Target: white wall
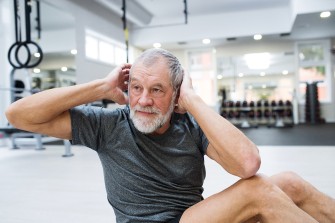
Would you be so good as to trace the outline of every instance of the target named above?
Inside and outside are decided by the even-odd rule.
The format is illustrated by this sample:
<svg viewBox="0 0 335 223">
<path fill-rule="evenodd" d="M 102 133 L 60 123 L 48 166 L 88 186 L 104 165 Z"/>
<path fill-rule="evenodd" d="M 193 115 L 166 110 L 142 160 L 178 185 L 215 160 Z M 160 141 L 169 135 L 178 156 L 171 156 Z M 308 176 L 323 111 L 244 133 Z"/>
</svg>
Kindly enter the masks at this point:
<svg viewBox="0 0 335 223">
<path fill-rule="evenodd" d="M 69 13 L 75 18 L 75 41 L 77 50 L 76 61 L 76 65 L 77 83 L 84 83 L 95 79 L 104 77 L 111 71 L 113 67 L 109 65 L 89 60 L 85 56 L 85 29 L 89 29 L 120 42 L 124 42 L 124 35 L 122 27 L 122 22 L 120 17 L 113 14 L 103 7 L 90 0 L 73 0 L 69 1 L 63 0 L 56 1 L 48 0 L 44 0 L 56 5 Z"/>
<path fill-rule="evenodd" d="M 70 52 L 71 49 L 75 48 L 76 45 L 75 40 L 75 29 L 67 28 L 69 29 L 62 29 L 52 30 L 42 31 L 42 36 L 40 42 L 39 40 L 39 44 L 43 50 L 44 53 L 53 52 L 66 52 L 66 51 Z"/>
<path fill-rule="evenodd" d="M 294 21 L 290 10 L 285 7 L 276 7 L 269 9 L 249 10 L 224 13 L 215 13 L 209 15 L 199 16 L 189 15 L 189 21 L 187 26 L 179 25 L 181 26 L 156 26 L 149 29 L 139 29 L 133 30 L 133 36 L 129 38 L 134 41 L 135 44 L 150 45 L 154 42 L 168 42 L 191 41 L 208 37 L 212 39 L 225 37 L 244 36 L 248 36 L 252 33 L 272 34 L 275 33 L 285 33 L 289 32 Z M 169 23 L 172 24 L 179 21 L 172 21 L 170 19 Z M 164 21 L 158 21 L 158 24 L 164 24 Z M 164 41 L 159 40 L 163 37 L 164 37 Z M 154 26 L 156 24 L 149 24 Z"/>
<path fill-rule="evenodd" d="M 7 58 L 7 54 L 9 47 L 13 44 L 15 39 L 14 34 L 14 24 L 13 20 L 14 16 L 12 14 L 13 8 L 12 4 L 14 3 L 10 0 L 0 0 L 0 53 L 0 88 L 9 88 L 9 79 L 11 68 L 8 62 Z M 8 122 L 4 114 L 5 108 L 9 106 L 10 100 L 10 95 L 9 91 L 5 91 L 0 89 L 0 127 L 6 126 Z"/>
</svg>

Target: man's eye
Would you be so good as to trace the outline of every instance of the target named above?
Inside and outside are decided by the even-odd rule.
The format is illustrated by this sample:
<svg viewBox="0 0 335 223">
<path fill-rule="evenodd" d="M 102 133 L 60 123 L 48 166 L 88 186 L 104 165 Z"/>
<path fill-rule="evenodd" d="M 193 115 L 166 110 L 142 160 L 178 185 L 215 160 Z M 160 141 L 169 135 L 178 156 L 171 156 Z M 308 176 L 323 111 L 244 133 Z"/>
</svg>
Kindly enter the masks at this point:
<svg viewBox="0 0 335 223">
<path fill-rule="evenodd" d="M 137 92 L 141 91 L 141 87 L 137 85 L 133 85 L 132 88 L 133 91 Z"/>
<path fill-rule="evenodd" d="M 151 92 L 152 92 L 153 97 L 162 97 L 164 95 L 164 91 L 160 88 L 153 88 Z"/>
<path fill-rule="evenodd" d="M 154 88 L 153 91 L 157 93 L 160 92 L 162 92 L 162 90 L 158 88 Z"/>
</svg>

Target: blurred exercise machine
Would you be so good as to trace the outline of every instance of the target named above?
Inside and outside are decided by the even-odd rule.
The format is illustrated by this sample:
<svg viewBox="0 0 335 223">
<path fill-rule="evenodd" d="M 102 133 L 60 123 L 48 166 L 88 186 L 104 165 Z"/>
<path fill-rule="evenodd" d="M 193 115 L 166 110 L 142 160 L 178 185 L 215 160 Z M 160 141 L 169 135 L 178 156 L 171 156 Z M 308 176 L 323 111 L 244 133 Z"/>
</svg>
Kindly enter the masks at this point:
<svg viewBox="0 0 335 223">
<path fill-rule="evenodd" d="M 42 134 L 28 132 L 18 129 L 11 127 L 6 127 L 4 128 L 0 128 L 0 132 L 4 134 L 4 136 L 9 138 L 11 143 L 10 142 L 9 148 L 12 149 L 19 149 L 19 145 L 24 144 L 24 145 L 29 144 L 35 145 L 35 149 L 38 150 L 44 150 L 43 144 L 49 142 L 60 141 L 61 139 L 54 138 L 41 135 Z M 66 157 L 70 157 L 74 155 L 71 151 L 71 145 L 69 141 L 67 140 L 63 140 L 63 141 L 65 148 L 64 154 L 61 156 Z"/>
<path fill-rule="evenodd" d="M 53 142 L 56 141 L 60 141 L 61 139 L 50 137 L 36 133 L 28 132 L 23 130 L 17 129 L 8 124 L 8 126 L 0 128 L 0 132 L 4 134 L 4 136 L 10 138 L 10 143 L 9 147 L 12 149 L 18 149 L 20 144 L 31 144 L 35 145 L 36 150 L 43 150 L 43 143 Z M 10 101 L 11 103 L 24 97 L 38 92 L 40 90 L 31 88 L 31 80 L 29 71 L 27 69 L 23 69 L 17 70 L 18 69 L 13 69 L 10 75 L 10 88 L 0 88 L 0 90 L 9 91 L 10 93 Z M 65 153 L 61 156 L 66 157 L 74 156 L 71 150 L 71 143 L 67 140 L 63 140 L 65 148 Z M 14 76 L 19 73 L 18 77 Z"/>
<path fill-rule="evenodd" d="M 43 52 L 40 46 L 31 39 L 31 15 L 33 3 L 32 0 L 23 0 L 21 6 L 19 0 L 13 0 L 14 7 L 15 35 L 15 42 L 10 47 L 8 51 L 8 61 L 13 68 L 10 74 L 10 88 L 0 88 L 1 91 L 10 91 L 10 101 L 11 103 L 24 97 L 39 92 L 40 89 L 35 89 L 31 87 L 32 80 L 31 82 L 30 68 L 33 68 L 40 64 L 43 58 Z M 29 132 L 17 129 L 8 124 L 7 126 L 0 128 L 0 133 L 6 137 L 10 138 L 11 143 L 10 148 L 14 149 L 18 149 L 20 143 L 32 144 L 36 146 L 36 150 L 43 150 L 43 143 L 62 140 L 35 133 Z M 41 35 L 40 16 L 40 8 L 39 1 L 35 0 L 36 6 L 36 18 L 37 24 L 36 29 L 38 32 L 38 38 L 39 40 Z M 67 140 L 63 140 L 65 148 L 65 152 L 62 157 L 69 157 L 74 155 L 71 152 L 71 143 Z M 22 38 L 23 30 L 25 33 L 25 40 Z M 37 53 L 38 57 L 32 56 Z M 21 28 L 25 26 L 25 30 Z"/>
</svg>

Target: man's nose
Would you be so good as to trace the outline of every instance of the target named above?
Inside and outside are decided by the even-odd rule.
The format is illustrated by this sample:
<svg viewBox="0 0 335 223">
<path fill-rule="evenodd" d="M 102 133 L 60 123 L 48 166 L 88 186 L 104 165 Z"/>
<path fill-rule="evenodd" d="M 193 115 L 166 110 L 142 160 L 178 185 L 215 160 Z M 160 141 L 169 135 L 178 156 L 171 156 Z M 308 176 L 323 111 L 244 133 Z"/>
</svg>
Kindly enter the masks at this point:
<svg viewBox="0 0 335 223">
<path fill-rule="evenodd" d="M 141 106 L 143 107 L 148 106 L 152 106 L 153 104 L 153 100 L 150 96 L 147 91 L 144 91 L 141 96 L 138 102 L 140 105 Z"/>
</svg>

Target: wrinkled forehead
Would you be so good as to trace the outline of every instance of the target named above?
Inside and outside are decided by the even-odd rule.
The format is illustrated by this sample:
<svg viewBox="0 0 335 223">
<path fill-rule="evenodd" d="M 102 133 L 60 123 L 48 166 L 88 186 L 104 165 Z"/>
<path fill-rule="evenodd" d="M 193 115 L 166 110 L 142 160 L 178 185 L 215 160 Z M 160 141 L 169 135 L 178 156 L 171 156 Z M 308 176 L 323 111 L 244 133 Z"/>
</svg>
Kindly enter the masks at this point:
<svg viewBox="0 0 335 223">
<path fill-rule="evenodd" d="M 134 62 L 130 70 L 130 75 L 131 77 L 134 73 L 139 71 L 140 70 L 144 70 L 152 72 L 158 72 L 170 75 L 170 72 L 169 67 L 167 61 L 164 57 L 157 57 L 157 56 L 153 58 L 146 58 L 140 59 Z"/>
<path fill-rule="evenodd" d="M 137 80 L 147 81 L 155 79 L 168 84 L 172 86 L 172 82 L 171 80 L 169 68 L 164 58 L 158 58 L 157 60 L 143 61 L 138 61 L 132 65 L 130 72 L 130 81 Z"/>
</svg>

